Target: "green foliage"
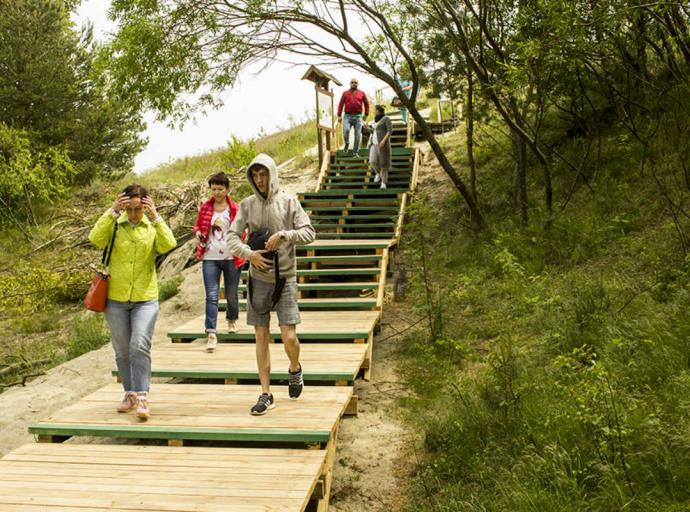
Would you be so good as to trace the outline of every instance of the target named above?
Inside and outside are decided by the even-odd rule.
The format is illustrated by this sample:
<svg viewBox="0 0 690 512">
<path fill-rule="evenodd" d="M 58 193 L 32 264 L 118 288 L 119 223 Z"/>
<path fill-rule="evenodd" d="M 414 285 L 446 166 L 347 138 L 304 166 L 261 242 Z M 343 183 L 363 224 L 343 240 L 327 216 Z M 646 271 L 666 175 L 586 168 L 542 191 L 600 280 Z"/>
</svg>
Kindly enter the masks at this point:
<svg viewBox="0 0 690 512">
<path fill-rule="evenodd" d="M 67 193 L 69 184 L 74 178 L 76 171 L 74 164 L 64 149 L 50 147 L 43 151 L 32 151 L 27 132 L 8 128 L 0 123 L 0 201 L 4 207 L 12 210 L 14 217 L 25 217 L 32 212 L 31 200 L 45 201 L 58 199 Z M 8 216 L 4 220 L 12 218 Z"/>
<path fill-rule="evenodd" d="M 677 227 L 668 221 L 664 198 L 658 195 L 655 177 L 627 172 L 639 155 L 610 143 L 602 154 L 597 193 L 574 196 L 568 210 L 547 229 L 517 225 L 507 213 L 513 207 L 504 197 L 504 138 L 495 133 L 483 138 L 480 155 L 486 185 L 481 189 L 493 233 L 478 233 L 457 223 L 460 200 L 452 195 L 417 193 L 401 245 L 405 266 L 409 266 L 411 308 L 442 317 L 432 332 L 419 332 L 404 339 L 402 369 L 415 393 L 401 401 L 414 427 L 423 433 L 423 448 L 408 510 L 440 511 L 681 511 L 690 503 L 690 469 L 682 462 L 690 456 L 688 437 L 690 402 L 690 274 Z M 666 179 L 676 155 L 671 150 L 655 163 L 658 179 Z M 576 150 L 576 143 L 561 148 L 568 157 Z M 603 136 L 614 141 L 619 136 L 613 132 Z M 457 349 L 447 352 L 449 338 Z"/>
<path fill-rule="evenodd" d="M 110 337 L 108 329 L 105 320 L 104 315 L 88 311 L 84 311 L 73 319 L 72 324 L 69 342 L 65 350 L 65 359 L 67 360 L 75 358 L 83 354 L 101 347 L 109 341 Z"/>
<path fill-rule="evenodd" d="M 176 295 L 179 291 L 179 287 L 184 280 L 184 278 L 181 274 L 176 276 L 159 282 L 159 301 L 164 301 Z"/>
<path fill-rule="evenodd" d="M 121 100 L 107 93 L 110 81 L 108 68 L 96 61 L 100 50 L 94 43 L 91 27 L 78 31 L 72 27 L 69 10 L 73 3 L 56 0 L 25 0 L 18 2 L 3 2 L 0 20 L 0 69 L 0 123 L 14 129 L 24 131 L 34 154 L 50 154 L 70 163 L 70 182 L 86 183 L 97 175 L 116 177 L 128 171 L 143 144 L 138 135 L 143 129 L 140 113 L 125 99 Z"/>
<path fill-rule="evenodd" d="M 235 171 L 248 165 L 257 154 L 255 141 L 251 140 L 247 143 L 242 142 L 240 139 L 233 135 L 228 143 L 226 148 L 222 155 L 222 158 L 225 166 L 229 169 Z"/>
</svg>

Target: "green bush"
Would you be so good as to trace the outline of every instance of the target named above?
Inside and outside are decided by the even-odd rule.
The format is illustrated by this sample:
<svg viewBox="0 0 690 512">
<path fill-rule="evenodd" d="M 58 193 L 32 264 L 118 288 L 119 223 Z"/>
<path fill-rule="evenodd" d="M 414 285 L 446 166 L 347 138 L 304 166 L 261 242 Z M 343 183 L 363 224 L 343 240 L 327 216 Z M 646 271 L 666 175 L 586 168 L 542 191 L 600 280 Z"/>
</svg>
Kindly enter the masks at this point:
<svg viewBox="0 0 690 512">
<path fill-rule="evenodd" d="M 99 348 L 108 342 L 110 337 L 105 320 L 104 315 L 88 311 L 83 311 L 75 317 L 72 323 L 70 336 L 68 344 L 65 350 L 65 359 L 70 360 L 95 349 Z"/>
<path fill-rule="evenodd" d="M 185 278 L 181 274 L 176 276 L 159 282 L 159 301 L 163 302 L 164 301 L 176 295 L 179 291 L 179 287 Z"/>
<path fill-rule="evenodd" d="M 420 458 L 408 511 L 476 511 L 681 511 L 690 508 L 690 428 L 690 282 L 687 259 L 653 183 L 639 183 L 639 176 L 618 172 L 634 165 L 633 156 L 607 147 L 601 161 L 613 163 L 610 171 L 603 167 L 595 197 L 583 192 L 572 199 L 571 209 L 546 228 L 536 220 L 526 227 L 515 222 L 512 204 L 504 198 L 505 171 L 499 141 L 482 146 L 484 192 L 479 192 L 492 233 L 475 233 L 458 224 L 463 205 L 453 193 L 446 198 L 417 192 L 400 246 L 402 264 L 411 268 L 408 299 L 413 312 L 429 319 L 429 328 L 406 337 L 400 345 L 401 371 L 415 393 L 400 400 L 411 422 L 422 435 Z"/>
</svg>

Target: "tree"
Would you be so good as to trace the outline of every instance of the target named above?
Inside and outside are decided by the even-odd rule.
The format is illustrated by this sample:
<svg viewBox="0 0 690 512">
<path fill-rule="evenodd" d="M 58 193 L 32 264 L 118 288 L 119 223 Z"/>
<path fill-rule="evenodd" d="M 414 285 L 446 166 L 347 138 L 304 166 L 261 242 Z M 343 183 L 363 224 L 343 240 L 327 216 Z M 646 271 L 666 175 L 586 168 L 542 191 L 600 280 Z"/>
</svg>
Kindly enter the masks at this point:
<svg viewBox="0 0 690 512">
<path fill-rule="evenodd" d="M 128 172 L 144 142 L 138 137 L 143 128 L 140 113 L 124 99 L 108 98 L 107 91 L 109 81 L 108 70 L 97 59 L 99 49 L 94 43 L 90 27 L 80 32 L 73 29 L 68 10 L 74 4 L 55 0 L 0 0 L 0 121 L 10 127 L 25 131 L 35 149 L 39 152 L 51 147 L 65 148 L 77 170 L 73 178 L 85 183 L 97 174 L 111 176 Z"/>
<path fill-rule="evenodd" d="M 484 222 L 475 199 L 437 141 L 429 125 L 416 108 L 416 100 L 421 84 L 421 64 L 424 58 L 411 52 L 406 39 L 415 33 L 414 21 L 398 8 L 394 2 L 344 1 L 322 0 L 307 3 L 283 1 L 275 2 L 248 0 L 233 2 L 202 2 L 195 0 L 181 0 L 166 3 L 135 0 L 116 0 L 113 4 L 113 13 L 120 23 L 120 30 L 111 48 L 113 67 L 121 94 L 136 99 L 142 106 L 154 109 L 162 117 L 187 115 L 193 105 L 186 99 L 204 89 L 197 106 L 216 105 L 215 94 L 232 84 L 243 67 L 251 63 L 269 61 L 288 54 L 309 60 L 326 61 L 331 64 L 359 69 L 383 81 L 392 88 L 426 137 L 439 162 L 462 196 L 476 225 L 483 226 Z M 404 63 L 413 84 L 410 98 L 405 94 L 398 80 L 398 71 Z M 366 34 L 360 37 L 356 35 L 355 25 L 364 27 Z"/>
</svg>

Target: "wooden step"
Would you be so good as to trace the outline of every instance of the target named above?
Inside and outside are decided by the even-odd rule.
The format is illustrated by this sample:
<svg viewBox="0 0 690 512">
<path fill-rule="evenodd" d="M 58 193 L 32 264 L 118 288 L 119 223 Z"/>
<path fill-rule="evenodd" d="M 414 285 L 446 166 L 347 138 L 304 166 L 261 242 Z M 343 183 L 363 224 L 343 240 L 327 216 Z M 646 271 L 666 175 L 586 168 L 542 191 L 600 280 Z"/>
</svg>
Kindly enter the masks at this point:
<svg viewBox="0 0 690 512">
<path fill-rule="evenodd" d="M 325 276 L 366 275 L 377 275 L 381 272 L 379 268 L 347 268 L 343 269 L 337 268 L 339 269 L 297 269 L 297 277 L 318 276 Z M 241 277 L 246 279 L 247 271 L 242 271 Z"/>
<path fill-rule="evenodd" d="M 394 238 L 394 232 L 390 231 L 382 232 L 368 232 L 346 233 L 324 232 L 319 231 L 317 234 L 317 238 L 326 239 L 343 239 L 363 237 L 371 238 L 390 239 Z"/>
<path fill-rule="evenodd" d="M 340 241 L 316 240 L 308 244 L 296 247 L 298 252 L 302 251 L 345 250 L 351 251 L 356 250 L 374 250 L 378 251 L 390 247 L 391 243 L 383 241 L 376 241 L 361 239 L 362 240 Z"/>
<path fill-rule="evenodd" d="M 344 215 L 340 214 L 333 214 L 331 215 L 310 215 L 310 219 L 313 221 L 316 220 L 330 220 L 343 219 L 347 221 L 352 220 L 352 221 L 363 220 L 389 220 L 393 221 L 397 220 L 398 215 L 375 215 L 362 214 L 352 215 L 348 214 Z"/>
<path fill-rule="evenodd" d="M 312 209 L 312 211 L 316 210 L 317 211 L 350 212 L 360 212 L 381 211 L 396 212 L 396 217 L 400 210 L 400 206 L 353 206 L 349 207 L 345 206 L 320 206 Z"/>
<path fill-rule="evenodd" d="M 377 289 L 379 283 L 375 281 L 360 281 L 358 282 L 344 282 L 322 283 L 298 283 L 298 291 L 351 291 Z M 238 292 L 242 293 L 246 292 L 246 284 L 240 284 L 238 287 Z M 225 298 L 224 295 L 225 292 L 224 287 L 220 287 L 221 298 Z"/>
<path fill-rule="evenodd" d="M 347 196 L 352 197 L 358 197 L 371 196 L 375 197 L 398 196 L 403 194 L 408 191 L 407 189 L 395 188 L 391 188 L 383 189 L 375 188 L 373 189 L 344 189 L 336 191 L 330 191 L 324 190 L 317 192 L 301 193 L 297 194 L 300 199 L 322 199 L 326 197 L 334 197 L 339 198 Z"/>
<path fill-rule="evenodd" d="M 213 353 L 206 352 L 206 340 L 199 340 L 191 343 L 179 344 L 163 344 L 154 346 L 152 352 L 152 376 L 197 379 L 247 379 L 258 380 L 256 356 L 256 345 L 252 343 L 219 344 Z M 314 344 L 306 343 L 301 345 L 300 358 L 305 381 L 334 382 L 340 384 L 354 381 L 366 362 L 368 369 L 368 345 L 360 343 L 336 344 Z M 289 361 L 281 344 L 269 344 L 271 356 L 271 380 L 288 380 Z M 115 369 L 111 373 L 116 377 L 119 372 Z"/>
<path fill-rule="evenodd" d="M 288 400 L 287 386 L 273 386 L 272 390 L 277 406 L 263 417 L 252 416 L 249 411 L 262 391 L 260 385 L 244 385 L 222 386 L 210 384 L 192 384 L 186 385 L 153 383 L 149 395 L 151 418 L 142 422 L 134 413 L 120 414 L 115 409 L 123 395 L 121 384 L 112 383 L 28 427 L 29 432 L 41 436 L 63 437 L 80 436 L 174 440 L 235 441 L 266 443 L 294 442 L 299 443 L 327 443 L 352 398 L 352 388 L 348 386 L 310 386 L 297 401 Z"/>
<path fill-rule="evenodd" d="M 349 230 L 356 229 L 387 228 L 394 227 L 396 222 L 392 221 L 385 223 L 379 223 L 363 222 L 357 223 L 352 221 L 343 224 L 337 223 L 314 223 L 313 225 L 317 230 L 330 229 L 345 229 Z"/>
<path fill-rule="evenodd" d="M 350 311 L 305 311 L 300 313 L 301 323 L 297 325 L 297 335 L 300 341 L 338 341 L 342 342 L 365 341 L 371 337 L 380 315 L 379 311 L 352 310 Z M 174 341 L 187 341 L 206 337 L 204 326 L 204 314 L 177 327 L 166 335 Z M 239 331 L 232 334 L 219 330 L 218 335 L 218 341 L 253 341 L 255 337 L 254 328 L 246 324 L 246 312 L 240 312 L 238 323 Z M 280 330 L 276 314 L 271 312 L 270 330 L 275 340 L 280 338 Z"/>
<path fill-rule="evenodd" d="M 304 209 L 310 211 L 318 211 L 323 210 L 323 207 L 335 207 L 340 210 L 347 210 L 351 207 L 367 206 L 369 209 L 376 210 L 382 206 L 395 206 L 394 210 L 399 210 L 401 201 L 399 197 L 381 198 L 362 198 L 350 199 L 346 197 L 344 198 L 331 198 L 317 199 L 311 198 L 300 201 Z"/>
<path fill-rule="evenodd" d="M 325 183 L 321 190 L 338 190 L 345 189 L 350 190 L 354 187 L 360 186 L 362 190 L 380 189 L 380 183 L 375 183 L 373 180 L 369 182 L 360 182 L 362 183 L 354 182 L 332 183 Z M 407 188 L 407 182 L 393 181 L 386 184 L 391 187 L 402 188 Z"/>
<path fill-rule="evenodd" d="M 313 493 L 319 482 L 330 473 L 328 450 L 282 449 L 278 448 L 198 447 L 178 447 L 111 444 L 32 444 L 21 446 L 0 459 L 0 510 L 10 512 L 126 512 L 149 511 L 178 512 L 184 510 L 203 512 L 231 511 L 236 512 L 253 512 L 259 510 L 303 512 L 311 498 L 318 499 Z"/>
<path fill-rule="evenodd" d="M 374 309 L 377 306 L 375 298 L 359 298 L 346 297 L 342 298 L 298 298 L 298 304 L 300 311 L 307 310 L 351 310 L 355 309 L 368 310 Z M 224 311 L 227 307 L 227 300 L 219 300 L 218 306 L 219 310 Z M 246 311 L 246 299 L 239 299 L 239 305 L 240 311 Z"/>
</svg>

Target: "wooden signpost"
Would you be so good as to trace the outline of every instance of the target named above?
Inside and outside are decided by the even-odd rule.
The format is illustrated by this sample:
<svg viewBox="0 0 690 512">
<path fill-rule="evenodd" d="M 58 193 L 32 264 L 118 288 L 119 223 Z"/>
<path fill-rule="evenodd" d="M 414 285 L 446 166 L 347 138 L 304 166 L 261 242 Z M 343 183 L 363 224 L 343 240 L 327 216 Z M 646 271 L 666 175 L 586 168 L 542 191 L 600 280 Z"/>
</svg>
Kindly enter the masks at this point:
<svg viewBox="0 0 690 512">
<path fill-rule="evenodd" d="M 335 150 L 336 142 L 335 130 L 336 132 L 334 105 L 334 94 L 329 88 L 330 80 L 339 86 L 343 85 L 336 78 L 312 65 L 307 70 L 302 79 L 312 81 L 315 85 L 317 138 L 319 162 L 323 162 L 324 155 L 326 151 Z"/>
</svg>

